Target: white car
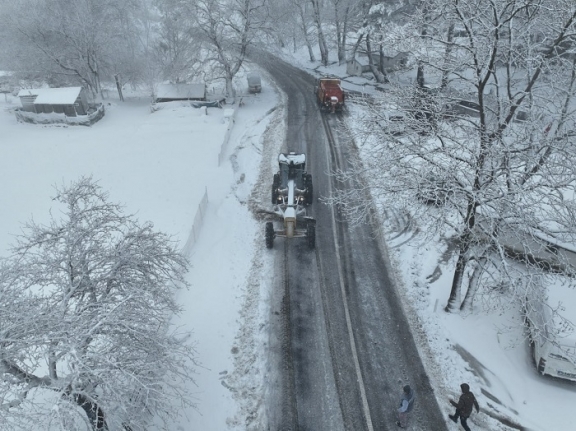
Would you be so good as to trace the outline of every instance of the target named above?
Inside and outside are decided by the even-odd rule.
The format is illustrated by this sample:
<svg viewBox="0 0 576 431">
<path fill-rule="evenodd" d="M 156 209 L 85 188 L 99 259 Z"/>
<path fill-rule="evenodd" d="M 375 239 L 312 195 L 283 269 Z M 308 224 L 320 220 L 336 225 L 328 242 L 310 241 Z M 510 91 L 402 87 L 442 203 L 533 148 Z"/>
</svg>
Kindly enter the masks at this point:
<svg viewBox="0 0 576 431">
<path fill-rule="evenodd" d="M 383 115 L 378 121 L 379 126 L 384 132 L 394 136 L 402 135 L 406 133 L 406 118 L 404 113 L 400 111 L 385 111 Z"/>
<path fill-rule="evenodd" d="M 525 320 L 528 327 L 532 354 L 536 366 L 539 373 L 570 380 L 576 381 L 576 333 L 574 325 L 576 321 L 576 291 L 571 287 L 558 283 L 533 291 L 531 298 L 527 299 L 525 310 Z"/>
</svg>

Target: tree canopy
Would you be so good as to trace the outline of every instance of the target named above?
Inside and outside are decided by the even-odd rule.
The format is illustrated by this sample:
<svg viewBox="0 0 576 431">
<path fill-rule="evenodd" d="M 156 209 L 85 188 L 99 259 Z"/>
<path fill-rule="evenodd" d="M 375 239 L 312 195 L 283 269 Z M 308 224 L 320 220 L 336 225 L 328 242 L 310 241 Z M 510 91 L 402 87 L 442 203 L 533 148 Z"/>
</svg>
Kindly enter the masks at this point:
<svg viewBox="0 0 576 431">
<path fill-rule="evenodd" d="M 44 423 L 52 422 L 67 430 L 86 429 L 77 423 L 88 423 L 95 429 L 107 429 L 111 424 L 142 430 L 154 415 L 164 419 L 192 401 L 181 383 L 191 381 L 195 358 L 188 334 L 181 334 L 170 325 L 171 318 L 181 310 L 174 297 L 175 290 L 187 286 L 184 276 L 189 264 L 166 234 L 155 231 L 151 223 L 139 223 L 133 216 L 124 214 L 120 205 L 109 202 L 107 193 L 91 178 L 83 178 L 72 185 L 58 189 L 54 200 L 57 205 L 47 226 L 28 222 L 12 250 L 12 255 L 1 262 L 0 278 L 0 415 L 11 430 L 20 426 L 24 429 L 33 421 Z"/>
</svg>

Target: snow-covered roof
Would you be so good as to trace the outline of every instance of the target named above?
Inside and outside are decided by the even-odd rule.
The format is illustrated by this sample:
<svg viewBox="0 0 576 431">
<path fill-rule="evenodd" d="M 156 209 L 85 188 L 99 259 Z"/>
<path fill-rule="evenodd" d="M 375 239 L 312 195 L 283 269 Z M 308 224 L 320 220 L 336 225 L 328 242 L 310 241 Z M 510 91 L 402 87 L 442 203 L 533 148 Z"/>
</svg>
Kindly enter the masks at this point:
<svg viewBox="0 0 576 431">
<path fill-rule="evenodd" d="M 354 62 L 354 61 L 363 66 L 365 66 L 369 65 L 369 60 L 367 56 L 360 56 L 348 61 Z"/>
<path fill-rule="evenodd" d="M 40 89 L 38 94 L 36 98 L 33 103 L 36 104 L 65 105 L 70 105 L 74 104 L 80 93 L 83 87 L 66 87 L 62 88 L 54 88 Z M 31 90 L 34 91 L 39 91 L 37 90 Z"/>
<path fill-rule="evenodd" d="M 157 99 L 194 99 L 201 98 L 205 97 L 205 84 L 159 84 L 157 91 Z"/>
<path fill-rule="evenodd" d="M 39 95 L 42 90 L 46 90 L 44 89 L 21 89 L 18 94 L 17 96 L 19 97 L 30 96 L 35 96 Z"/>
</svg>

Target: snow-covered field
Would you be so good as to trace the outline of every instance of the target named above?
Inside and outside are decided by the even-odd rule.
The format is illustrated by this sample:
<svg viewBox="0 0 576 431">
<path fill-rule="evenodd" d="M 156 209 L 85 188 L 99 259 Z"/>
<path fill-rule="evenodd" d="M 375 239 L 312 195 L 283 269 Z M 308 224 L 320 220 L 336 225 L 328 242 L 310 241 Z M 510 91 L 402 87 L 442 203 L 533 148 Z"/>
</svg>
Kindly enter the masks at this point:
<svg viewBox="0 0 576 431">
<path fill-rule="evenodd" d="M 261 225 L 250 212 L 250 193 L 258 183 L 261 164 L 270 166 L 268 146 L 279 144 L 263 137 L 268 125 L 282 131 L 282 96 L 265 79 L 262 94 L 244 97 L 243 106 L 238 109 L 223 163 L 218 167 L 218 156 L 228 127 L 222 109 L 208 109 L 207 115 L 184 104 L 172 103 L 151 114 L 149 99 L 128 94 L 124 104 L 111 97 L 104 119 L 90 128 L 45 126 L 17 123 L 11 108 L 20 104 L 16 98 L 0 99 L 0 254 L 5 256 L 13 235 L 19 232 L 20 224 L 32 217 L 41 222 L 51 208 L 52 185 L 72 182 L 82 175 L 93 175 L 110 194 L 111 201 L 120 201 L 142 221 L 151 220 L 158 229 L 173 235 L 184 245 L 190 237 L 193 221 L 204 193 L 209 196 L 201 231 L 191 252 L 190 290 L 179 294 L 185 312 L 174 322 L 192 331 L 200 364 L 195 385 L 189 388 L 197 400 L 197 408 L 174 420 L 173 429 L 183 431 L 265 430 L 266 420 L 263 404 L 266 371 L 263 360 L 266 337 L 266 284 L 259 281 L 272 278 L 269 255 L 264 247 Z M 512 306 L 509 314 L 448 315 L 443 310 L 450 286 L 451 264 L 440 266 L 441 275 L 425 289 L 426 277 L 435 271 L 441 252 L 435 244 L 404 244 L 400 237 L 389 245 L 400 288 L 419 339 L 428 341 L 422 353 L 434 355 L 427 363 L 440 396 L 456 397 L 461 382 L 469 383 L 482 408 L 499 412 L 533 431 L 573 430 L 576 422 L 576 385 L 539 376 L 533 366 L 521 331 L 501 331 L 518 315 Z M 472 429 L 508 430 L 482 413 L 471 418 Z M 438 400 L 447 413 L 453 411 L 446 398 Z M 354 87 L 371 91 L 361 80 L 355 79 Z M 325 72 L 342 73 L 342 67 L 335 67 Z M 318 66 L 302 60 L 302 68 Z"/>
<path fill-rule="evenodd" d="M 246 285 L 254 254 L 254 241 L 259 240 L 260 228 L 249 212 L 246 202 L 258 175 L 263 132 L 273 116 L 278 97 L 269 86 L 260 95 L 243 96 L 243 106 L 237 110 L 229 142 L 223 146 L 228 124 L 223 109 L 210 108 L 206 111 L 192 108 L 188 103 L 170 102 L 152 114 L 149 98 L 136 94 L 125 94 L 126 102 L 122 103 L 112 97 L 106 101 L 106 116 L 93 127 L 53 125 L 47 126 L 18 123 L 12 109 L 21 105 L 13 95 L 0 100 L 0 200 L 0 255 L 7 255 L 9 247 L 22 224 L 33 217 L 38 223 L 47 220 L 55 185 L 68 184 L 84 175 L 92 175 L 110 194 L 110 201 L 122 203 L 142 221 L 152 221 L 157 229 L 172 235 L 184 246 L 193 234 L 192 226 L 202 198 L 207 192 L 208 204 L 203 214 L 201 232 L 190 254 L 193 270 L 188 274 L 192 289 L 179 293 L 184 312 L 175 323 L 193 332 L 200 365 L 196 378 L 197 385 L 188 388 L 197 401 L 197 409 L 185 413 L 182 418 L 174 418 L 173 430 L 227 430 L 227 423 L 237 412 L 231 391 L 221 382 L 228 379 L 227 387 L 241 381 L 233 374 L 234 342 L 242 323 L 241 311 L 248 292 Z M 224 151 L 224 162 L 218 167 L 219 152 Z"/>
</svg>

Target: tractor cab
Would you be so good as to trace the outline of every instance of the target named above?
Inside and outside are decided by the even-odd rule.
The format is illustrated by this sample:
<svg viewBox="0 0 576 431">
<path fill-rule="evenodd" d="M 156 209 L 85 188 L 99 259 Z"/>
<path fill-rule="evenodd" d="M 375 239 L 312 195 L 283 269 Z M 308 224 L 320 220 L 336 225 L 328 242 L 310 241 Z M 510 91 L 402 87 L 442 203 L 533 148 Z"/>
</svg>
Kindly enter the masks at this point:
<svg viewBox="0 0 576 431">
<path fill-rule="evenodd" d="M 302 189 L 304 188 L 303 184 L 306 173 L 306 156 L 303 154 L 297 154 L 293 152 L 286 154 L 280 154 L 278 158 L 280 179 L 280 187 L 286 188 L 289 180 L 294 180 L 297 188 Z"/>
</svg>

